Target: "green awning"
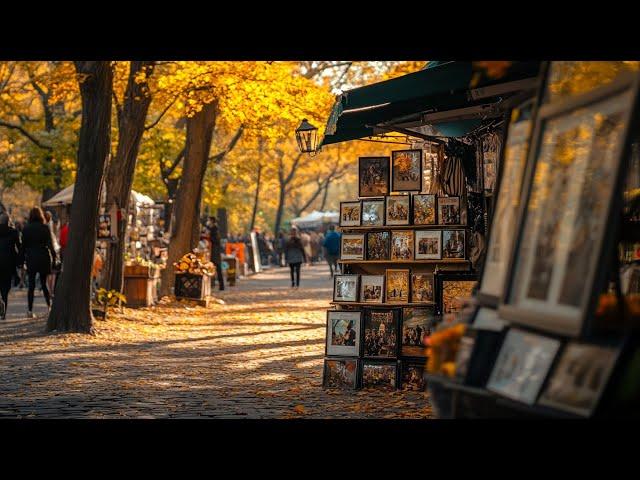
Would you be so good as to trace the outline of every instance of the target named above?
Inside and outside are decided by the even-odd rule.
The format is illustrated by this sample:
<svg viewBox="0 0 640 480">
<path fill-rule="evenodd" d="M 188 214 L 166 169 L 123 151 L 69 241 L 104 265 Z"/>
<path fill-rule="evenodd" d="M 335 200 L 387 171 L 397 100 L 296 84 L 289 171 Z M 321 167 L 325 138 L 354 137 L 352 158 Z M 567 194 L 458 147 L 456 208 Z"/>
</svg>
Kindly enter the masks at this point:
<svg viewBox="0 0 640 480">
<path fill-rule="evenodd" d="M 439 112 L 468 107 L 473 105 L 487 102 L 487 98 L 480 100 L 470 100 L 469 90 L 473 72 L 472 62 L 454 62 L 431 62 L 422 70 L 400 77 L 347 91 L 338 97 L 328 119 L 322 145 L 363 138 L 375 135 L 373 127 L 378 124 L 423 112 L 435 111 Z M 514 62 L 509 74 L 499 81 L 483 79 L 475 87 L 483 87 L 506 81 L 511 81 L 536 76 L 538 67 L 538 62 Z M 439 124 L 436 128 L 444 136 L 462 136 L 479 125 L 482 120 L 474 119 Z"/>
</svg>

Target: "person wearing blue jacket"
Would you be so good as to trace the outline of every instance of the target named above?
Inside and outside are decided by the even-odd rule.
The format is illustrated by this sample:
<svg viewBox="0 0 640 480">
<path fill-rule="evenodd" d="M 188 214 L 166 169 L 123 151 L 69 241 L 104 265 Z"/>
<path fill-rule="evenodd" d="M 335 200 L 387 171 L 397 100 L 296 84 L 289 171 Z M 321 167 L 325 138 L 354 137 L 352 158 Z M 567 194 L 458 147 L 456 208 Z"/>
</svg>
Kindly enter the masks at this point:
<svg viewBox="0 0 640 480">
<path fill-rule="evenodd" d="M 341 234 L 335 231 L 335 225 L 330 225 L 323 242 L 323 246 L 325 250 L 325 256 L 329 265 L 330 271 L 330 275 L 332 276 L 339 272 L 338 260 L 340 255 L 340 248 Z"/>
</svg>

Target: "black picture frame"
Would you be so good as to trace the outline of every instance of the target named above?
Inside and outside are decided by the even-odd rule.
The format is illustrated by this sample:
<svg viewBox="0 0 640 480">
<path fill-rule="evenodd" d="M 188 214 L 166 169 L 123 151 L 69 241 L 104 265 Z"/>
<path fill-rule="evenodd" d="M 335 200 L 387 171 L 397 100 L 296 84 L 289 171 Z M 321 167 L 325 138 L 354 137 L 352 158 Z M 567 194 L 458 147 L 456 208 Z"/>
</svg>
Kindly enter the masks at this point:
<svg viewBox="0 0 640 480">
<path fill-rule="evenodd" d="M 432 305 L 426 305 L 402 307 L 401 311 L 400 326 L 399 331 L 400 335 L 399 346 L 399 358 L 421 359 L 423 360 L 427 358 L 426 347 L 421 337 L 420 341 L 420 345 L 405 345 L 404 336 L 405 325 L 412 320 L 408 316 L 409 311 L 424 310 L 428 311 L 426 325 L 421 323 L 420 330 L 420 335 L 428 338 L 435 330 L 437 323 L 437 308 L 435 304 Z"/>
<path fill-rule="evenodd" d="M 389 268 L 385 270 L 385 303 L 390 305 L 399 304 L 409 303 L 411 292 L 411 269 L 395 268 Z M 406 276 L 407 288 L 407 297 L 406 301 L 390 301 L 388 293 L 389 293 L 389 273 L 393 273 L 395 272 L 399 272 Z"/>
<path fill-rule="evenodd" d="M 362 344 L 361 340 L 362 338 L 363 314 L 362 310 L 327 310 L 326 321 L 325 353 L 325 357 L 360 357 L 362 352 Z M 332 328 L 331 321 L 333 320 L 331 317 L 337 314 L 358 315 L 356 320 L 358 327 L 356 333 L 356 344 L 354 349 L 355 353 L 348 353 L 344 352 L 338 353 L 329 352 L 329 339 L 332 338 L 331 332 Z"/>
<path fill-rule="evenodd" d="M 392 261 L 413 261 L 415 258 L 415 235 L 413 231 L 405 229 L 403 230 L 390 230 L 390 254 L 389 259 Z M 407 258 L 399 258 L 394 255 L 394 239 L 397 238 L 402 238 L 400 237 L 407 239 L 410 246 L 410 256 Z"/>
<path fill-rule="evenodd" d="M 412 216 L 411 207 L 411 197 L 408 195 L 390 195 L 385 197 L 385 226 L 393 227 L 394 226 L 409 226 L 411 221 Z M 394 221 L 389 219 L 389 203 L 392 199 L 394 201 L 399 200 L 406 203 L 406 207 L 407 211 L 406 221 L 402 221 L 401 223 L 397 223 Z"/>
<path fill-rule="evenodd" d="M 438 225 L 449 226 L 458 226 L 462 225 L 462 200 L 460 196 L 455 196 L 438 196 L 437 201 L 437 217 Z M 441 210 L 449 200 L 454 200 L 452 199 L 457 199 L 457 205 L 458 209 L 457 213 L 456 222 L 444 221 L 449 217 L 443 214 Z"/>
<path fill-rule="evenodd" d="M 391 232 L 388 230 L 378 230 L 380 231 L 368 232 L 366 233 L 365 242 L 365 260 L 390 260 L 391 256 Z M 384 255 L 380 257 L 372 256 L 370 252 L 370 239 L 379 237 L 387 237 L 382 239 L 385 249 Z"/>
<path fill-rule="evenodd" d="M 423 305 L 436 305 L 436 290 L 434 274 L 431 272 L 417 272 L 415 271 L 410 273 L 410 290 L 409 303 Z M 416 286 L 416 276 L 425 277 L 429 277 L 431 285 L 431 299 L 418 301 L 416 295 L 414 294 Z"/>
<path fill-rule="evenodd" d="M 362 198 L 379 197 L 387 195 L 391 192 L 390 183 L 390 157 L 381 156 L 379 157 L 359 157 L 358 162 L 358 187 L 359 197 Z M 381 172 L 382 179 L 386 182 L 386 187 L 385 191 L 368 192 L 363 189 L 363 182 L 367 174 L 366 171 L 368 164 L 378 164 L 377 167 L 382 168 L 383 172 Z"/>
<path fill-rule="evenodd" d="M 464 229 L 442 229 L 441 255 L 441 259 L 457 259 L 462 260 L 467 258 L 467 231 Z M 462 256 L 452 256 L 452 255 L 447 248 L 447 244 L 448 240 L 447 236 L 457 232 L 460 235 L 461 232 L 463 239 L 462 243 L 463 249 Z"/>
<path fill-rule="evenodd" d="M 323 378 L 322 385 L 323 389 L 332 388 L 355 390 L 359 387 L 360 383 L 361 359 L 354 357 L 330 357 L 324 358 L 323 369 Z M 327 385 L 328 381 L 328 362 L 347 362 L 354 365 L 355 370 L 354 375 L 353 385 L 348 388 L 346 386 L 331 386 Z"/>
<path fill-rule="evenodd" d="M 391 192 L 421 192 L 423 188 L 423 174 L 424 170 L 423 165 L 423 151 L 420 149 L 408 149 L 406 150 L 396 150 L 391 152 Z M 408 154 L 418 155 L 419 168 L 418 177 L 419 177 L 417 187 L 419 188 L 410 188 L 399 186 L 395 176 L 396 166 L 396 162 L 399 156 Z"/>
<path fill-rule="evenodd" d="M 475 282 L 474 290 L 477 289 L 478 276 L 476 273 L 468 272 L 448 272 L 440 271 L 434 275 L 436 302 L 438 310 L 438 315 L 443 315 L 448 313 L 444 311 L 443 299 L 444 293 L 444 282 L 452 281 Z"/>
<path fill-rule="evenodd" d="M 363 311 L 362 319 L 361 346 L 362 358 L 384 360 L 396 359 L 399 357 L 400 323 L 401 310 L 398 308 L 370 308 L 366 307 L 362 309 Z M 390 314 L 392 318 L 390 323 L 393 327 L 395 335 L 395 345 L 391 350 L 387 350 L 388 354 L 380 355 L 371 354 L 372 350 L 367 347 L 367 343 L 370 339 L 367 339 L 367 330 L 371 323 L 372 314 L 380 314 L 378 313 Z"/>
<path fill-rule="evenodd" d="M 340 240 L 340 260 L 364 260 L 366 251 L 366 241 L 365 234 L 353 233 L 342 233 Z M 353 255 L 345 256 L 344 251 L 344 241 L 351 239 L 355 239 L 356 236 L 362 242 L 362 254 L 357 256 Z"/>
<path fill-rule="evenodd" d="M 394 391 L 398 389 L 398 380 L 399 372 L 398 370 L 399 364 L 397 360 L 386 361 L 382 360 L 368 359 L 362 359 L 360 362 L 360 388 L 367 388 L 384 391 Z M 374 386 L 365 385 L 365 369 L 369 366 L 375 367 L 378 366 L 385 366 L 393 369 L 394 373 L 394 384 L 386 388 L 378 388 Z"/>
<path fill-rule="evenodd" d="M 416 193 L 411 195 L 411 221 L 412 225 L 420 226 L 429 225 L 438 225 L 438 196 L 435 194 L 430 194 Z M 433 222 L 423 223 L 416 221 L 416 199 L 420 199 L 423 197 L 433 197 L 433 205 L 434 211 L 433 218 Z"/>
<path fill-rule="evenodd" d="M 360 226 L 362 225 L 362 202 L 359 200 L 352 201 L 340 201 L 339 222 L 339 226 L 347 228 L 349 227 Z M 353 205 L 358 204 L 359 210 L 359 218 L 357 224 L 355 223 L 352 225 L 343 223 L 343 205 L 347 204 L 351 204 Z"/>
<path fill-rule="evenodd" d="M 637 115 L 639 99 L 640 73 L 622 75 L 611 83 L 585 93 L 540 106 L 535 125 L 527 160 L 527 167 L 518 214 L 518 226 L 511 255 L 503 293 L 498 310 L 501 317 L 513 323 L 534 328 L 542 331 L 576 338 L 588 334 L 599 299 L 597 292 L 603 291 L 608 279 L 609 265 L 607 261 L 617 242 L 617 227 L 622 209 L 622 197 L 619 193 L 623 187 L 624 178 L 631 153 L 631 142 L 640 125 L 640 120 Z M 547 123 L 558 118 L 568 117 L 576 112 L 613 99 L 622 94 L 628 94 L 627 109 L 620 111 L 624 118 L 619 142 L 615 149 L 615 163 L 612 186 L 603 212 L 606 226 L 597 240 L 590 259 L 588 275 L 581 278 L 580 287 L 584 293 L 580 307 L 575 307 L 578 315 L 563 315 L 556 311 L 526 308 L 514 304 L 514 282 L 518 272 L 517 267 L 521 257 L 521 248 L 529 214 L 528 208 L 532 193 L 539 157 L 543 144 L 543 135 Z"/>
<path fill-rule="evenodd" d="M 385 225 L 386 217 L 386 206 L 385 197 L 376 198 L 372 197 L 361 200 L 362 205 L 361 208 L 361 226 L 382 227 Z M 371 204 L 374 203 L 380 203 L 382 212 L 381 211 L 380 219 L 378 223 L 369 223 L 364 221 L 365 208 L 365 204 Z"/>
<path fill-rule="evenodd" d="M 376 306 L 377 305 L 384 305 L 385 296 L 386 290 L 386 279 L 385 275 L 371 274 L 360 274 L 360 283 L 359 287 L 360 289 L 360 295 L 359 299 L 360 303 L 365 303 L 368 305 Z M 365 277 L 376 277 L 381 278 L 381 288 L 382 288 L 380 301 L 367 301 L 364 296 Z"/>
<path fill-rule="evenodd" d="M 348 303 L 357 303 L 359 298 L 359 287 L 360 289 L 359 280 L 359 274 L 336 274 L 333 278 L 333 302 Z M 342 277 L 352 277 L 355 281 L 355 300 L 341 300 L 336 298 L 336 289 L 338 280 Z"/>
<path fill-rule="evenodd" d="M 426 391 L 427 383 L 425 378 L 426 368 L 426 364 L 425 360 L 421 361 L 408 359 L 401 359 L 398 363 L 398 372 L 397 389 L 403 391 L 414 391 L 421 392 Z M 404 388 L 405 384 L 405 369 L 408 373 L 408 369 L 415 369 L 419 371 L 420 386 L 416 388 Z"/>
</svg>

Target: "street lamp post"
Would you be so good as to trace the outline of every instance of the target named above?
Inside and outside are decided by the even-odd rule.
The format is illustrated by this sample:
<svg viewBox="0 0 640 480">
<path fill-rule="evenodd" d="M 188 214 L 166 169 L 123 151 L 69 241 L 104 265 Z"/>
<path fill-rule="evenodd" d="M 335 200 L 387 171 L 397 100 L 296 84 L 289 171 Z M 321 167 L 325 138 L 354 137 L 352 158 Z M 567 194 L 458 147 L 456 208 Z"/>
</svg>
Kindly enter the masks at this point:
<svg viewBox="0 0 640 480">
<path fill-rule="evenodd" d="M 307 119 L 303 119 L 300 125 L 295 131 L 298 147 L 301 153 L 316 154 L 318 145 L 318 128 L 309 123 Z"/>
</svg>

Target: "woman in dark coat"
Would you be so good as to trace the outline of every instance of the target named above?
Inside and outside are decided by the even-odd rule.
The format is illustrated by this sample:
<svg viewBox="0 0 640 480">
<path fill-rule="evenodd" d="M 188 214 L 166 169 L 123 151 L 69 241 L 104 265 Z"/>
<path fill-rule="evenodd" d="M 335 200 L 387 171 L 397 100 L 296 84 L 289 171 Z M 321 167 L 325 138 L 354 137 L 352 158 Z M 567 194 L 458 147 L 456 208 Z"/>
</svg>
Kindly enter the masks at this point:
<svg viewBox="0 0 640 480">
<path fill-rule="evenodd" d="M 51 231 L 45 222 L 43 211 L 38 207 L 34 207 L 30 213 L 28 223 L 24 228 L 22 234 L 22 247 L 27 268 L 28 280 L 28 314 L 29 318 L 33 318 L 33 306 L 35 286 L 35 279 L 37 274 L 39 275 L 43 294 L 48 307 L 50 305 L 50 297 L 46 282 L 47 276 L 51 273 L 53 265 L 56 259 L 56 254 L 53 244 Z"/>
<path fill-rule="evenodd" d="M 301 264 L 308 261 L 307 256 L 300 237 L 298 235 L 298 230 L 294 227 L 291 231 L 290 238 L 286 243 L 284 249 L 286 260 L 290 267 L 292 288 L 298 288 L 300 283 L 300 274 Z"/>
<path fill-rule="evenodd" d="M 8 304 L 8 295 L 11 288 L 12 279 L 15 274 L 20 251 L 20 236 L 17 230 L 10 225 L 10 216 L 3 212 L 0 216 L 0 319 L 6 319 L 6 311 Z"/>
</svg>

